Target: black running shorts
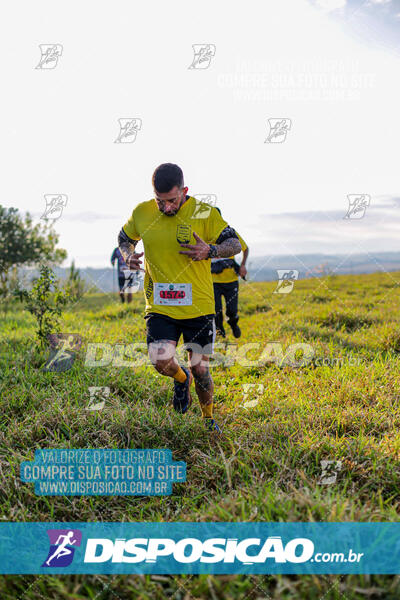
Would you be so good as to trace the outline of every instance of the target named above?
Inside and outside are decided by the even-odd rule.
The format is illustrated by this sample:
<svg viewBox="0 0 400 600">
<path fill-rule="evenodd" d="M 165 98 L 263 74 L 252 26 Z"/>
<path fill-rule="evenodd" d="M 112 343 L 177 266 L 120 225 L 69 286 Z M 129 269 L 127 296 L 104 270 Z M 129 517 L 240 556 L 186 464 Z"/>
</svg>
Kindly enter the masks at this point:
<svg viewBox="0 0 400 600">
<path fill-rule="evenodd" d="M 150 313 L 145 316 L 147 327 L 147 344 L 163 340 L 168 340 L 178 342 L 182 334 L 186 349 L 192 349 L 196 353 L 209 355 L 213 354 L 216 330 L 214 315 L 207 315 L 194 318 L 184 319 L 177 319 L 156 313 Z"/>
<path fill-rule="evenodd" d="M 118 280 L 119 288 L 120 292 L 123 291 L 125 284 L 125 275 L 123 273 L 118 275 Z"/>
</svg>

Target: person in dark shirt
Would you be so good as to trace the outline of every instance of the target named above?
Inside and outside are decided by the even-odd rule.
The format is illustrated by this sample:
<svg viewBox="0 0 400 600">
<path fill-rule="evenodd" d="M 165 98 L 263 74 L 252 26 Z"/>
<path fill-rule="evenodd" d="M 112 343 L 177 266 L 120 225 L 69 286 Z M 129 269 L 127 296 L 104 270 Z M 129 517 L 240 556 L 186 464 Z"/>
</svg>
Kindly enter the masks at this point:
<svg viewBox="0 0 400 600">
<path fill-rule="evenodd" d="M 239 282 L 239 276 L 245 280 L 247 274 L 246 263 L 249 253 L 249 249 L 246 243 L 236 231 L 237 236 L 240 242 L 243 258 L 240 266 L 234 259 L 234 256 L 227 259 L 215 258 L 211 259 L 211 271 L 213 280 L 215 303 L 215 320 L 217 333 L 225 339 L 226 333 L 223 324 L 224 315 L 223 317 L 222 297 L 225 297 L 226 309 L 226 316 L 235 338 L 241 337 L 241 331 L 238 323 L 239 319 L 238 310 Z M 219 208 L 215 207 L 220 214 L 221 212 Z"/>
<path fill-rule="evenodd" d="M 121 253 L 118 247 L 116 247 L 113 252 L 111 258 L 111 263 L 114 267 L 116 259 L 117 260 L 118 270 L 118 276 L 119 294 L 123 304 L 125 300 L 125 289 L 129 288 L 129 278 L 130 277 L 126 278 L 125 273 L 129 270 Z M 129 304 L 132 300 L 132 293 L 128 292 L 127 295 L 127 301 Z"/>
</svg>

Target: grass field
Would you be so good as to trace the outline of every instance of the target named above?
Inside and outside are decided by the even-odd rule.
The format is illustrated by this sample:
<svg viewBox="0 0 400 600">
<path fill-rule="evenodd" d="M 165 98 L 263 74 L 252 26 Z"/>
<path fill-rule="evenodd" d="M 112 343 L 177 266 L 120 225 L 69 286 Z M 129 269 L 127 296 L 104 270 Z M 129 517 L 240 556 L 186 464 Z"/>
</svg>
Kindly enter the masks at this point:
<svg viewBox="0 0 400 600">
<path fill-rule="evenodd" d="M 214 366 L 212 372 L 215 384 L 215 416 L 226 434 L 220 440 L 203 430 L 197 399 L 188 415 L 176 415 L 172 409 L 172 383 L 150 367 L 130 368 L 105 367 L 89 368 L 84 366 L 87 343 L 117 343 L 145 342 L 144 301 L 141 291 L 129 307 L 110 295 L 89 295 L 64 313 L 62 331 L 81 334 L 83 345 L 72 369 L 64 373 L 45 373 L 39 369 L 47 357 L 36 350 L 33 318 L 18 306 L 1 315 L 1 397 L 0 412 L 1 520 L 12 521 L 399 521 L 400 385 L 399 273 L 330 277 L 297 281 L 291 294 L 273 294 L 276 283 L 252 283 L 241 286 L 240 304 L 242 344 L 280 342 L 284 351 L 293 343 L 310 343 L 315 356 L 305 368 L 281 367 L 273 362 L 258 366 Z M 3 576 L 0 580 L 0 599 L 116 599 L 141 598 L 186 600 L 202 598 L 219 599 L 316 599 L 400 598 L 400 578 L 395 576 Z M 35 448 L 171 448 L 174 460 L 187 461 L 187 482 L 174 485 L 173 495 L 162 497 L 41 497 L 34 495 L 33 486 L 19 480 L 20 462 L 33 459 Z M 103 410 L 87 411 L 89 386 L 110 386 L 111 394 Z M 264 384 L 264 392 L 255 407 L 243 409 L 245 383 Z M 321 484 L 321 460 L 342 461 L 335 484 Z M 246 356 L 255 359 L 261 352 L 253 348 Z"/>
</svg>

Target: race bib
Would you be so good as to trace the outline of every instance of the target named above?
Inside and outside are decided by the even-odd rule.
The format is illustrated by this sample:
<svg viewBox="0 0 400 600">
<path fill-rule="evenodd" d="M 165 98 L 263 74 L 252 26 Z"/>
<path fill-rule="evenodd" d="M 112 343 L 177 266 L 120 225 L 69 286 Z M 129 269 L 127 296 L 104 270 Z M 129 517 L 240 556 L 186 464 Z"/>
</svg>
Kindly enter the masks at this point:
<svg viewBox="0 0 400 600">
<path fill-rule="evenodd" d="M 168 283 L 155 283 L 154 290 L 154 304 L 161 305 L 175 306 L 192 305 L 192 284 L 186 283 L 180 283 L 176 284 Z"/>
</svg>

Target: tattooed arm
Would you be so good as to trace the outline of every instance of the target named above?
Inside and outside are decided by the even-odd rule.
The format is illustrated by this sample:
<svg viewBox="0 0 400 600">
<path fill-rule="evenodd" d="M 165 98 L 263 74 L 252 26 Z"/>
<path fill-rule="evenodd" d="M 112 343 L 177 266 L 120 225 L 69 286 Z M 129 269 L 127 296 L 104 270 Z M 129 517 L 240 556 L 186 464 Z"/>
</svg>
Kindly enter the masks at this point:
<svg viewBox="0 0 400 600">
<path fill-rule="evenodd" d="M 187 251 L 181 251 L 178 253 L 187 255 L 191 259 L 196 261 L 201 260 L 205 260 L 214 257 L 228 258 L 241 252 L 241 247 L 240 242 L 234 229 L 228 226 L 221 233 L 217 240 L 215 245 L 210 245 L 205 242 L 193 231 L 193 235 L 196 241 L 196 245 L 190 244 L 180 244 L 182 248 L 187 248 Z"/>
<path fill-rule="evenodd" d="M 222 258 L 228 258 L 241 252 L 241 247 L 240 242 L 237 235 L 235 231 L 232 227 L 228 226 L 221 232 L 216 242 L 216 248 L 217 248 L 215 256 Z"/>
<path fill-rule="evenodd" d="M 125 261 L 129 269 L 136 270 L 143 270 L 141 267 L 142 262 L 138 259 L 143 255 L 143 252 L 139 254 L 135 253 L 135 248 L 139 240 L 134 240 L 127 236 L 124 230 L 122 228 L 118 236 L 118 246 Z"/>
</svg>

